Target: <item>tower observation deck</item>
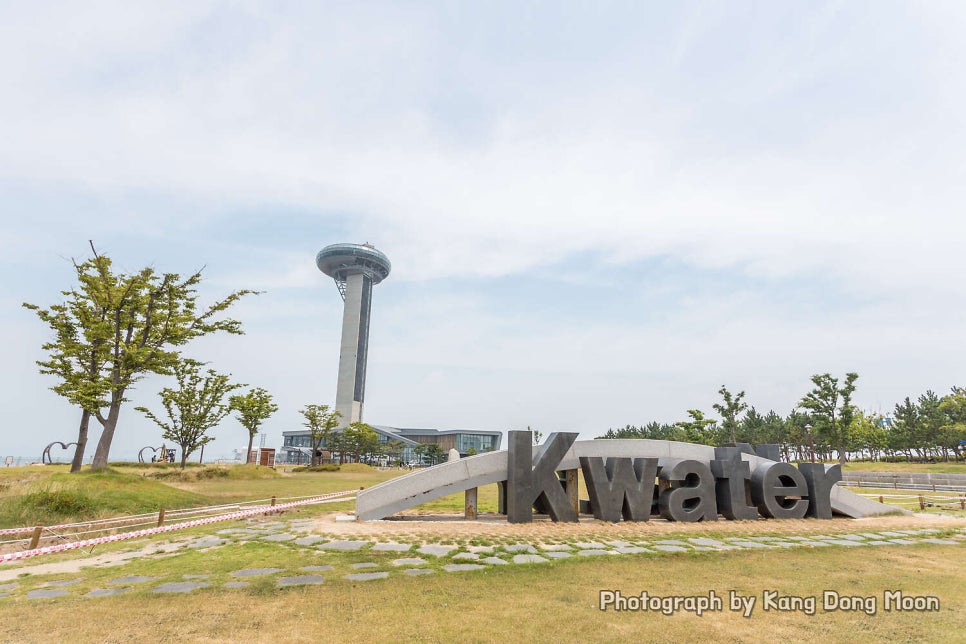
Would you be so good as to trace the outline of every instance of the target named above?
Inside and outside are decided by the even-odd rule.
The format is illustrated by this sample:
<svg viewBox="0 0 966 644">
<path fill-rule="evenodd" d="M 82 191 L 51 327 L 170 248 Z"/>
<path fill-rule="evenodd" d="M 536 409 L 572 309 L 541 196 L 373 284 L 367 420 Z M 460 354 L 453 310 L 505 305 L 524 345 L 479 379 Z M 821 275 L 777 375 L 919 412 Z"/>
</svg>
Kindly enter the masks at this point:
<svg viewBox="0 0 966 644">
<path fill-rule="evenodd" d="M 335 410 L 342 413 L 342 426 L 362 420 L 364 399 L 372 287 L 385 279 L 391 271 L 391 264 L 387 256 L 368 244 L 353 244 L 344 243 L 326 246 L 316 255 L 316 264 L 320 271 L 333 278 L 344 301 L 343 323 Z"/>
</svg>

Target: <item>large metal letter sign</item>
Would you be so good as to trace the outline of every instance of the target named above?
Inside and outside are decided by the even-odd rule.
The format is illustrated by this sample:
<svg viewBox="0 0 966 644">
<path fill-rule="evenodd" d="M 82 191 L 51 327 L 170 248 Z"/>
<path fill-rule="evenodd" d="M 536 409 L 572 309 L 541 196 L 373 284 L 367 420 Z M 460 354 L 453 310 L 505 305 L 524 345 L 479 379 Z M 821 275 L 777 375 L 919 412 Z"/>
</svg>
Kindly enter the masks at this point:
<svg viewBox="0 0 966 644">
<path fill-rule="evenodd" d="M 528 431 L 508 431 L 508 479 L 507 518 L 509 523 L 532 522 L 533 504 L 541 496 L 553 521 L 577 522 L 578 518 L 555 472 L 557 467 L 577 438 L 578 433 L 552 433 L 534 458 L 532 452 L 532 434 Z"/>
<path fill-rule="evenodd" d="M 638 458 L 634 459 L 613 457 L 607 459 L 605 464 L 603 457 L 580 457 L 579 460 L 587 487 L 594 517 L 599 520 L 614 522 L 620 521 L 621 517 L 629 521 L 648 521 L 652 507 L 658 462 L 657 458 Z"/>
</svg>

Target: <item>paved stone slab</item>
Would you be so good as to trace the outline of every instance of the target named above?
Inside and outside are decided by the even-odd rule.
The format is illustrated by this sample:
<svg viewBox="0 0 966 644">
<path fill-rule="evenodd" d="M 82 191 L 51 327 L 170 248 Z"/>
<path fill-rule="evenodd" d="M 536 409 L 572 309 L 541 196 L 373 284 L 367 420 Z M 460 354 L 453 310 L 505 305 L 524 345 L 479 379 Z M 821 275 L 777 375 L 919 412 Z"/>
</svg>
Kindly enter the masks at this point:
<svg viewBox="0 0 966 644">
<path fill-rule="evenodd" d="M 185 579 L 207 579 L 211 577 L 211 574 L 186 574 L 182 576 Z"/>
<path fill-rule="evenodd" d="M 896 538 L 898 539 L 890 539 L 891 543 L 895 544 L 904 545 L 911 545 L 915 543 L 916 542 L 908 539 Z"/>
<path fill-rule="evenodd" d="M 811 541 L 800 542 L 802 545 L 814 547 L 826 547 L 832 545 L 824 541 L 817 540 Z"/>
<path fill-rule="evenodd" d="M 549 552 L 560 551 L 569 551 L 573 548 L 569 545 L 563 544 L 551 544 L 549 545 L 543 545 L 539 547 L 543 550 Z"/>
<path fill-rule="evenodd" d="M 378 564 L 371 562 L 362 562 L 358 563 L 354 563 L 350 565 L 354 569 L 373 568 L 378 567 Z"/>
<path fill-rule="evenodd" d="M 485 566 L 477 564 L 450 564 L 442 567 L 448 572 L 457 572 L 464 571 L 477 570 L 485 568 Z"/>
<path fill-rule="evenodd" d="M 250 531 L 246 529 L 236 528 L 229 528 L 227 529 L 218 530 L 215 534 L 224 535 L 231 535 L 240 534 L 245 535 L 250 534 Z"/>
<path fill-rule="evenodd" d="M 647 549 L 639 546 L 627 546 L 625 547 L 616 547 L 615 549 L 618 553 L 623 554 L 635 554 L 649 551 Z"/>
<path fill-rule="evenodd" d="M 714 549 L 721 551 L 740 549 L 742 549 L 740 545 L 727 544 L 724 545 L 718 546 Z"/>
<path fill-rule="evenodd" d="M 323 583 L 323 577 L 319 575 L 298 575 L 298 576 L 279 577 L 277 584 L 280 587 L 284 587 L 302 585 L 315 585 Z"/>
<path fill-rule="evenodd" d="M 859 542 L 863 542 L 866 540 L 863 536 L 855 534 L 842 534 L 844 535 L 839 535 L 839 539 L 841 539 Z"/>
<path fill-rule="evenodd" d="M 884 531 L 880 533 L 883 536 L 899 538 L 906 536 L 904 533 L 902 533 L 891 531 Z"/>
<path fill-rule="evenodd" d="M 75 579 L 59 580 L 46 582 L 42 587 L 46 588 L 57 587 L 64 587 L 73 585 L 78 583 L 82 581 L 82 578 L 77 578 Z"/>
<path fill-rule="evenodd" d="M 780 547 L 785 548 L 789 548 L 798 547 L 800 544 L 797 542 L 792 542 L 775 540 L 770 542 L 771 545 Z"/>
<path fill-rule="evenodd" d="M 201 588 L 208 587 L 212 584 L 204 582 L 173 582 L 171 583 L 163 584 L 151 590 L 155 593 L 187 593 Z"/>
<path fill-rule="evenodd" d="M 230 581 L 223 584 L 223 588 L 242 588 L 251 586 L 250 582 L 240 581 Z"/>
<path fill-rule="evenodd" d="M 310 566 L 305 566 L 301 568 L 302 571 L 311 572 L 321 572 L 330 571 L 333 569 L 333 565 L 312 565 Z"/>
<path fill-rule="evenodd" d="M 156 580 L 158 577 L 142 576 L 126 576 L 106 582 L 110 585 L 125 585 L 143 583 Z"/>
<path fill-rule="evenodd" d="M 480 555 L 475 553 L 463 552 L 465 553 L 458 553 L 453 555 L 452 559 L 457 560 L 476 560 L 480 559 Z"/>
<path fill-rule="evenodd" d="M 748 548 L 767 549 L 774 548 L 774 546 L 754 541 L 736 541 L 731 543 L 738 545 L 742 547 Z"/>
<path fill-rule="evenodd" d="M 0 592 L 0 598 L 2 598 L 10 596 L 13 593 L 7 592 Z"/>
<path fill-rule="evenodd" d="M 224 539 L 211 536 L 198 539 L 188 543 L 187 547 L 194 549 L 208 548 L 221 546 L 229 542 L 225 539 Z"/>
<path fill-rule="evenodd" d="M 958 541 L 952 539 L 930 538 L 921 539 L 921 542 L 924 543 L 941 544 L 945 545 L 949 544 L 958 545 Z"/>
<path fill-rule="evenodd" d="M 481 561 L 488 564 L 493 565 L 506 565 L 508 562 L 504 560 L 497 557 L 492 556 L 488 557 L 482 559 Z"/>
<path fill-rule="evenodd" d="M 483 553 L 487 554 L 495 552 L 493 546 L 470 546 L 466 549 L 472 553 L 479 554 Z"/>
<path fill-rule="evenodd" d="M 425 559 L 414 557 L 404 558 L 397 559 L 392 561 L 393 564 L 397 566 L 418 566 L 427 563 Z"/>
<path fill-rule="evenodd" d="M 536 554 L 518 554 L 513 556 L 512 561 L 515 564 L 542 563 L 549 561 L 548 559 Z"/>
<path fill-rule="evenodd" d="M 684 541 L 678 540 L 658 540 L 654 542 L 656 544 L 665 545 L 686 546 L 684 547 L 691 545 Z"/>
<path fill-rule="evenodd" d="M 310 546 L 325 540 L 323 537 L 316 535 L 309 535 L 311 536 L 302 537 L 295 540 L 294 543 L 301 546 Z"/>
<path fill-rule="evenodd" d="M 881 540 L 881 536 L 877 534 L 873 533 L 859 533 L 859 534 L 867 539 L 876 540 Z"/>
<path fill-rule="evenodd" d="M 663 543 L 656 545 L 652 546 L 653 549 L 664 552 L 687 552 L 691 549 L 679 545 L 669 544 L 664 544 Z"/>
<path fill-rule="evenodd" d="M 715 539 L 707 538 L 692 538 L 688 540 L 691 544 L 701 546 L 720 546 L 725 544 L 723 542 Z"/>
<path fill-rule="evenodd" d="M 864 542 L 858 542 L 850 540 L 844 539 L 829 539 L 825 542 L 834 545 L 847 546 L 851 546 L 858 547 L 864 545 Z"/>
<path fill-rule="evenodd" d="M 27 595 L 27 599 L 36 599 L 53 598 L 67 595 L 68 591 L 61 589 L 38 589 L 34 590 L 28 591 Z"/>
<path fill-rule="evenodd" d="M 276 534 L 271 534 L 263 537 L 264 541 L 281 542 L 290 541 L 296 539 L 296 535 L 289 533 L 278 533 Z"/>
<path fill-rule="evenodd" d="M 634 545 L 633 543 L 627 541 L 619 540 L 613 540 L 607 542 L 607 544 L 616 548 L 625 547 L 630 547 Z"/>
<path fill-rule="evenodd" d="M 558 559 L 565 558 L 573 556 L 570 552 L 554 551 L 544 553 L 544 557 L 545 556 L 552 559 Z"/>
<path fill-rule="evenodd" d="M 378 551 L 405 552 L 410 550 L 412 546 L 410 544 L 391 542 L 386 543 L 378 543 L 373 546 L 371 550 Z"/>
<path fill-rule="evenodd" d="M 874 546 L 883 545 L 894 545 L 889 542 L 890 541 L 880 540 L 869 540 L 871 541 L 867 541 L 868 545 L 876 545 Z"/>
<path fill-rule="evenodd" d="M 697 551 L 714 551 L 717 549 L 715 548 L 704 546 L 694 546 L 693 545 L 692 550 Z"/>
<path fill-rule="evenodd" d="M 354 581 L 366 581 L 388 578 L 388 572 L 373 572 L 371 573 L 361 573 L 349 574 L 345 576 L 346 579 Z"/>
<path fill-rule="evenodd" d="M 537 551 L 532 545 L 528 544 L 513 544 L 503 546 L 504 550 L 511 553 L 536 553 Z"/>
<path fill-rule="evenodd" d="M 457 548 L 456 546 L 452 546 L 432 544 L 429 544 L 421 546 L 416 551 L 421 554 L 437 556 L 445 556 Z"/>
<path fill-rule="evenodd" d="M 8 583 L 10 584 L 6 584 L 0 585 L 0 591 L 7 591 L 15 589 L 18 587 L 18 583 Z"/>
<path fill-rule="evenodd" d="M 596 542 L 577 542 L 573 543 L 574 547 L 582 550 L 595 549 L 601 549 L 606 548 L 604 544 Z"/>
<path fill-rule="evenodd" d="M 583 556 L 590 556 L 605 555 L 614 554 L 613 551 L 606 550 L 602 549 L 583 549 L 578 552 L 578 555 Z"/>
<path fill-rule="evenodd" d="M 86 597 L 95 597 L 115 595 L 126 593 L 133 589 L 129 587 L 122 588 L 103 588 L 95 589 L 85 594 Z"/>
<path fill-rule="evenodd" d="M 369 544 L 369 541 L 337 540 L 316 546 L 320 549 L 329 550 L 351 551 L 358 550 Z"/>
<path fill-rule="evenodd" d="M 242 569 L 231 572 L 229 576 L 236 577 L 244 577 L 261 576 L 281 572 L 285 569 L 279 568 L 253 568 L 249 569 Z"/>
<path fill-rule="evenodd" d="M 432 574 L 436 571 L 429 569 L 408 569 L 403 571 L 403 574 L 414 576 L 421 575 Z"/>
</svg>

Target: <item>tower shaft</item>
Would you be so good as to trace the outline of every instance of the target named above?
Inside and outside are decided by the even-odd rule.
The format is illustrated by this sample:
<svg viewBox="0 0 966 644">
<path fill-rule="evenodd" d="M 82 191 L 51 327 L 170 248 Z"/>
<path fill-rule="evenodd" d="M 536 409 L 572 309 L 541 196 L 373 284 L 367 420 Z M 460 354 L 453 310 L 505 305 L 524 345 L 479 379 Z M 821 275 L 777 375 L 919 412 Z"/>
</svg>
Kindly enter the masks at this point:
<svg viewBox="0 0 966 644">
<path fill-rule="evenodd" d="M 367 275 L 360 272 L 345 277 L 345 294 L 341 345 L 336 397 L 336 410 L 342 414 L 341 422 L 343 426 L 362 421 L 364 400 L 370 314 L 371 310 L 372 279 Z"/>
</svg>

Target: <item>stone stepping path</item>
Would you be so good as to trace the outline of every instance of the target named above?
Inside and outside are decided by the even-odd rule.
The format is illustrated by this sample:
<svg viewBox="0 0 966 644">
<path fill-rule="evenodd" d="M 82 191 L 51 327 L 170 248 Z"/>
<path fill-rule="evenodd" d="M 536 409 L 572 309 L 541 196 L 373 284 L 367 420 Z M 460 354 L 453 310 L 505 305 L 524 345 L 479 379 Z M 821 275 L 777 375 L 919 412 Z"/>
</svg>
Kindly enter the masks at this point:
<svg viewBox="0 0 966 644">
<path fill-rule="evenodd" d="M 108 585 L 126 585 L 143 583 L 157 580 L 157 577 L 141 576 L 128 576 L 115 579 L 107 582 Z"/>
<path fill-rule="evenodd" d="M 81 578 L 74 579 L 60 580 L 46 582 L 42 587 L 46 588 L 57 587 L 64 587 L 74 585 L 84 580 Z"/>
<path fill-rule="evenodd" d="M 210 586 L 212 584 L 205 582 L 174 582 L 161 585 L 152 589 L 152 593 L 187 593 L 202 588 Z"/>
<path fill-rule="evenodd" d="M 36 599 L 53 598 L 67 595 L 68 591 L 61 589 L 37 589 L 35 590 L 28 591 L 27 595 L 27 599 Z"/>
<path fill-rule="evenodd" d="M 368 581 L 387 578 L 389 574 L 388 572 L 373 572 L 371 573 L 358 573 L 345 575 L 345 578 L 352 581 Z"/>
<path fill-rule="evenodd" d="M 537 554 L 517 554 L 512 559 L 512 563 L 517 564 L 544 563 L 550 560 Z"/>
<path fill-rule="evenodd" d="M 403 571 L 403 574 L 414 576 L 432 574 L 436 571 L 429 569 L 422 569 L 418 568 L 416 569 L 408 569 Z"/>
<path fill-rule="evenodd" d="M 321 572 L 330 571 L 333 569 L 333 565 L 313 565 L 311 566 L 305 566 L 301 568 L 302 571 L 309 572 Z"/>
<path fill-rule="evenodd" d="M 358 550 L 370 544 L 370 541 L 335 540 L 317 546 L 319 549 L 328 550 L 351 551 Z"/>
<path fill-rule="evenodd" d="M 281 572 L 285 569 L 279 568 L 253 568 L 251 569 L 243 569 L 234 571 L 230 573 L 230 576 L 235 577 L 246 577 L 261 576 Z"/>
<path fill-rule="evenodd" d="M 277 583 L 279 587 L 285 587 L 303 585 L 315 585 L 323 583 L 323 577 L 319 575 L 297 575 L 299 576 L 280 577 Z"/>
<path fill-rule="evenodd" d="M 304 546 L 311 546 L 324 540 L 324 538 L 316 535 L 312 535 L 295 539 L 293 543 L 297 545 Z"/>
<path fill-rule="evenodd" d="M 393 565 L 398 566 L 418 566 L 428 563 L 425 559 L 413 557 L 409 558 L 404 558 L 396 559 L 392 561 Z"/>
<path fill-rule="evenodd" d="M 95 589 L 85 594 L 84 597 L 97 597 L 123 594 L 133 590 L 129 587 L 125 587 L 123 588 L 117 588 Z"/>
<path fill-rule="evenodd" d="M 296 539 L 296 535 L 289 533 L 279 533 L 275 534 L 270 534 L 261 538 L 266 541 L 277 542 L 281 542 L 290 541 Z"/>
<path fill-rule="evenodd" d="M 431 544 L 421 546 L 416 551 L 421 554 L 436 556 L 444 556 L 457 549 L 457 547 L 455 546 L 440 545 Z"/>
<path fill-rule="evenodd" d="M 379 564 L 371 562 L 362 562 L 358 563 L 354 563 L 350 565 L 353 569 L 374 568 L 379 566 Z"/>
<path fill-rule="evenodd" d="M 487 557 L 481 560 L 483 562 L 492 565 L 507 565 L 508 562 L 495 556 L 490 556 L 492 557 Z"/>
<path fill-rule="evenodd" d="M 476 564 L 449 564 L 443 566 L 443 570 L 450 572 L 458 572 L 483 569 L 487 566 Z"/>
<path fill-rule="evenodd" d="M 405 552 L 410 550 L 412 546 L 409 544 L 391 542 L 387 543 L 377 543 L 372 548 L 373 551 Z"/>
<path fill-rule="evenodd" d="M 581 556 L 592 556 L 603 555 L 616 554 L 612 551 L 592 548 L 593 549 L 584 549 L 580 550 L 577 554 Z"/>
</svg>

